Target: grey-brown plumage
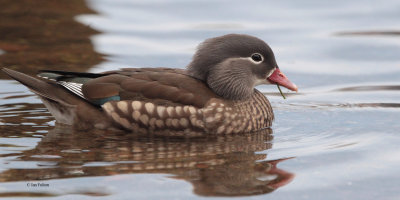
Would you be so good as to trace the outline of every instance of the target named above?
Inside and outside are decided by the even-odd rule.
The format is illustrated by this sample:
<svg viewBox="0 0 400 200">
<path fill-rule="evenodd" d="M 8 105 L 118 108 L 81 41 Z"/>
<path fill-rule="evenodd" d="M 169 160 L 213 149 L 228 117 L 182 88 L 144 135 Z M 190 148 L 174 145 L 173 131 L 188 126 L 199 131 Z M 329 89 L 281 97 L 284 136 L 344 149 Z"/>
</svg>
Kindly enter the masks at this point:
<svg viewBox="0 0 400 200">
<path fill-rule="evenodd" d="M 267 98 L 254 88 L 257 84 L 270 84 L 269 77 L 278 68 L 272 51 L 268 45 L 260 39 L 246 35 L 231 34 L 207 40 L 199 46 L 198 50 L 186 70 L 166 68 L 129 68 L 105 72 L 100 74 L 54 71 L 42 71 L 37 79 L 9 69 L 2 69 L 9 75 L 28 87 L 40 97 L 58 122 L 75 126 L 80 129 L 97 128 L 101 129 L 118 128 L 143 133 L 150 133 L 164 135 L 189 136 L 200 136 L 206 133 L 217 134 L 227 134 L 256 131 L 270 126 L 274 118 L 271 106 Z"/>
<path fill-rule="evenodd" d="M 256 84 L 258 79 L 265 79 L 268 73 L 277 67 L 274 55 L 270 47 L 263 41 L 253 36 L 236 34 L 231 34 L 209 39 L 200 44 L 197 51 L 193 57 L 192 61 L 188 66 L 188 73 L 192 76 L 204 81 L 217 94 L 227 99 L 236 100 L 241 100 L 248 99 L 253 93 L 253 89 Z M 265 58 L 261 64 L 249 62 L 246 58 L 250 58 L 253 53 L 259 53 Z"/>
</svg>

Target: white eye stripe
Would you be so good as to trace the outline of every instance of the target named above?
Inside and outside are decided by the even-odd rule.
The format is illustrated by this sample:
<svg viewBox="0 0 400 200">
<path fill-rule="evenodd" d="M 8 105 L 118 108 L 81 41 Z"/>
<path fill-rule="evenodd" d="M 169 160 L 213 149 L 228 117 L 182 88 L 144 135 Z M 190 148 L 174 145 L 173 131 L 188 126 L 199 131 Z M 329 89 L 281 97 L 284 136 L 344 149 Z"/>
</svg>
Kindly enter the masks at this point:
<svg viewBox="0 0 400 200">
<path fill-rule="evenodd" d="M 270 71 L 270 72 L 267 76 L 267 78 L 271 76 L 276 69 L 275 67 L 274 69 Z"/>
<path fill-rule="evenodd" d="M 241 57 L 238 59 L 248 60 L 253 63 L 255 64 L 259 64 L 263 62 L 261 61 L 257 62 L 255 61 L 250 57 Z"/>
</svg>

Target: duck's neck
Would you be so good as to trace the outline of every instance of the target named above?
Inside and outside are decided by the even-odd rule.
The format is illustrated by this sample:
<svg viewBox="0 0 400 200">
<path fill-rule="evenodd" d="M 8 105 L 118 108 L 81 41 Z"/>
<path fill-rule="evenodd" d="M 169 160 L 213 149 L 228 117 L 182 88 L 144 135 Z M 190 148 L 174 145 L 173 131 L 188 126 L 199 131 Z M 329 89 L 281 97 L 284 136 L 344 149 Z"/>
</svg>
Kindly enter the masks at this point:
<svg viewBox="0 0 400 200">
<path fill-rule="evenodd" d="M 254 89 L 253 95 L 248 100 L 242 101 L 234 101 L 233 107 L 243 120 L 242 122 L 246 124 L 244 128 L 248 130 L 257 130 L 271 126 L 274 119 L 274 114 L 271 105 L 269 101 L 261 92 L 256 89 Z"/>
<path fill-rule="evenodd" d="M 253 79 L 245 78 L 237 74 L 243 74 L 241 73 L 214 73 L 210 75 L 202 76 L 198 73 L 192 71 L 194 70 L 188 70 L 187 75 L 202 81 L 216 94 L 220 96 L 225 99 L 234 101 L 238 100 L 239 101 L 244 101 L 250 99 L 254 92 L 254 88 L 255 84 Z"/>
</svg>

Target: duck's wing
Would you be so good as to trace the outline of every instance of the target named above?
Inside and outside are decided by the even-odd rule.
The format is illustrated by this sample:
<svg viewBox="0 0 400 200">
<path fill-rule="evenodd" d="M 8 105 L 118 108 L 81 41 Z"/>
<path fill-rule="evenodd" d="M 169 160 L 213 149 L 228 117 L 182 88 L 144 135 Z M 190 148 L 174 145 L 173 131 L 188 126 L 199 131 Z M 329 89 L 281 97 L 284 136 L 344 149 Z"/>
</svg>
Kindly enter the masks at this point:
<svg viewBox="0 0 400 200">
<path fill-rule="evenodd" d="M 48 80 L 48 82 L 52 83 L 56 83 L 62 86 L 74 94 L 84 99 L 86 99 L 85 98 L 82 92 L 82 85 L 90 80 L 104 76 L 104 74 L 89 73 L 79 72 L 57 71 L 58 70 L 42 70 L 36 75 L 39 77 Z"/>
<path fill-rule="evenodd" d="M 219 97 L 214 93 L 201 81 L 187 75 L 185 70 L 180 69 L 160 68 L 126 68 L 120 70 L 110 71 L 99 74 L 91 73 L 63 72 L 59 71 L 42 71 L 39 75 L 40 77 L 53 80 L 75 94 L 95 105 L 100 106 L 109 101 L 130 100 L 135 100 L 149 102 L 160 105 L 192 105 L 199 108 L 203 107 L 211 98 Z"/>
</svg>

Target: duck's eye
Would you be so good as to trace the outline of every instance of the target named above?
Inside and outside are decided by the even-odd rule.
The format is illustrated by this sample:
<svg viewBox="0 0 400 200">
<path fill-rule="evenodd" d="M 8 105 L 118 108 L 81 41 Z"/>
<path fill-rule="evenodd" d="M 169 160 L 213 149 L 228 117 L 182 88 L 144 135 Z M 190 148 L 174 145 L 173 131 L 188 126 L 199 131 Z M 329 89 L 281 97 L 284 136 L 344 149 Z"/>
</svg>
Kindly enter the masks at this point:
<svg viewBox="0 0 400 200">
<path fill-rule="evenodd" d="M 256 62 L 262 62 L 263 60 L 263 59 L 262 55 L 258 53 L 255 53 L 251 55 L 251 59 Z"/>
</svg>

